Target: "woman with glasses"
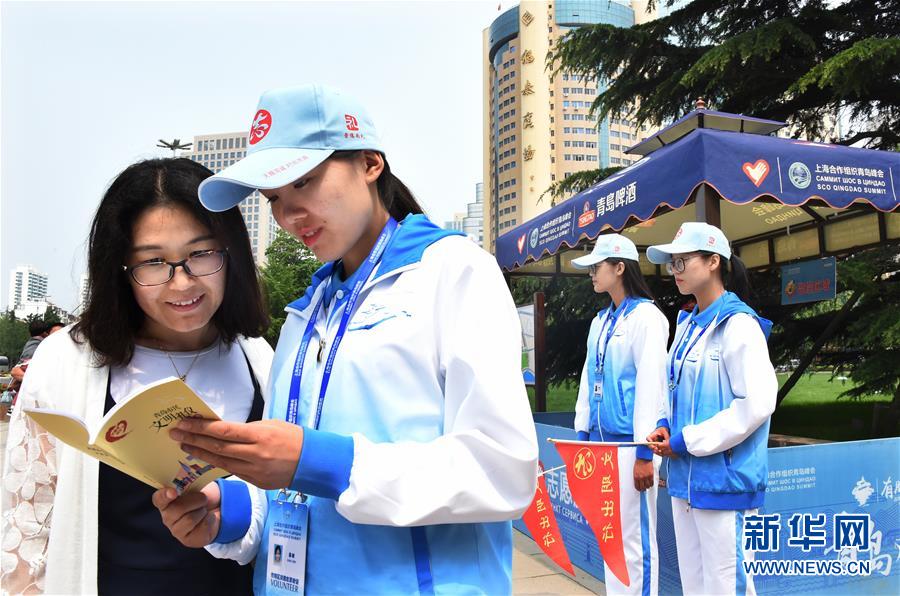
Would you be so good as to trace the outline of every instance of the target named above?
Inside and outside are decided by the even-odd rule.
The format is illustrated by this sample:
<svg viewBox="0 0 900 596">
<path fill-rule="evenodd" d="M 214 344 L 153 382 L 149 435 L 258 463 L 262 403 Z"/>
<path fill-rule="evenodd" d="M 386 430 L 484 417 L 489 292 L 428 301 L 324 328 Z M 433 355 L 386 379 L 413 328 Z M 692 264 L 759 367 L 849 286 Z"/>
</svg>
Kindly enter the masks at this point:
<svg viewBox="0 0 900 596">
<path fill-rule="evenodd" d="M 742 562 L 753 557 L 743 549 L 743 521 L 763 504 L 767 480 L 767 447 L 769 420 L 776 404 L 777 382 L 766 343 L 771 324 L 745 303 L 750 293 L 746 270 L 719 228 L 700 222 L 684 222 L 672 243 L 648 248 L 648 260 L 666 266 L 682 295 L 693 295 L 696 305 L 691 312 L 681 312 L 666 366 L 669 394 L 656 429 L 648 438 L 657 454 L 669 457 L 667 483 L 672 505 L 681 581 L 685 594 L 755 594 L 752 577 L 745 573 Z"/>
<path fill-rule="evenodd" d="M 611 303 L 592 320 L 587 343 L 587 357 L 583 368 L 576 406 L 575 428 L 578 440 L 623 443 L 642 441 L 655 426 L 665 393 L 664 363 L 669 322 L 654 304 L 652 295 L 640 271 L 638 250 L 632 241 L 618 234 L 607 234 L 599 237 L 591 254 L 571 261 L 576 268 L 589 270 L 594 292 L 609 295 Z M 656 540 L 656 476 L 660 461 L 647 446 L 618 448 L 620 498 L 623 544 L 630 583 L 627 587 L 605 567 L 606 590 L 610 594 L 658 594 L 658 556 Z"/>
<path fill-rule="evenodd" d="M 239 209 L 208 213 L 196 196 L 201 182 L 213 173 L 188 159 L 159 159 L 137 163 L 124 170 L 110 185 L 98 208 L 91 228 L 88 256 L 89 293 L 78 323 L 44 340 L 32 361 L 19 398 L 23 405 L 72 412 L 93 427 L 118 401 L 150 383 L 172 376 L 181 378 L 225 420 L 250 421 L 261 419 L 272 350 L 260 336 L 267 322 L 247 232 Z M 12 593 L 116 593 L 139 594 L 188 593 L 204 594 L 247 593 L 251 590 L 251 569 L 181 545 L 164 526 L 151 499 L 154 489 L 57 441 L 17 410 L 10 425 L 3 489 L 3 590 Z"/>
</svg>

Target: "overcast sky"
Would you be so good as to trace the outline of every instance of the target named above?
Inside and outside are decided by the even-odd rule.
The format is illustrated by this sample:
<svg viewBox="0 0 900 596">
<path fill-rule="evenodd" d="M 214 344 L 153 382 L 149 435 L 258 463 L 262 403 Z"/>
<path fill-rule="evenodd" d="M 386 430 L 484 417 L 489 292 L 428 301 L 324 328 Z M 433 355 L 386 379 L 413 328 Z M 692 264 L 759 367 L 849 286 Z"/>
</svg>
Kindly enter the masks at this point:
<svg viewBox="0 0 900 596">
<path fill-rule="evenodd" d="M 194 135 L 247 130 L 260 92 L 268 88 L 314 81 L 329 83 L 358 97 L 369 108 L 381 135 L 394 172 L 412 188 L 431 216 L 440 225 L 474 199 L 474 185 L 481 181 L 482 88 L 481 33 L 498 14 L 498 0 L 479 2 L 111 2 L 1 2 L 0 11 L 2 93 L 0 97 L 0 299 L 6 309 L 10 269 L 29 263 L 48 276 L 52 301 L 71 311 L 77 304 L 78 281 L 85 268 L 85 244 L 91 219 L 105 188 L 121 169 L 137 160 L 171 153 L 154 147 L 160 138 L 190 140 Z M 504 11 L 515 2 L 503 2 Z"/>
</svg>

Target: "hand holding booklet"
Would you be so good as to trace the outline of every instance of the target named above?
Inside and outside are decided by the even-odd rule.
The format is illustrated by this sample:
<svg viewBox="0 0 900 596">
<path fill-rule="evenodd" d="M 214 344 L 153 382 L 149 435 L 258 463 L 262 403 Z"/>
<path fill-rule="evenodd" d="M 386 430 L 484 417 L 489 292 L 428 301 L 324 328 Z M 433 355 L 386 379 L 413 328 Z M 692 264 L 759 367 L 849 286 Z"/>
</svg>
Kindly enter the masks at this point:
<svg viewBox="0 0 900 596">
<path fill-rule="evenodd" d="M 227 476 L 228 472 L 197 459 L 181 450 L 179 443 L 170 438 L 168 431 L 184 418 L 192 417 L 219 420 L 219 416 L 192 390 L 178 378 L 170 377 L 146 386 L 117 403 L 103 418 L 99 427 L 91 433 L 82 420 L 70 414 L 54 410 L 25 407 L 24 412 L 46 430 L 65 443 L 155 488 L 172 487 L 179 493 L 197 490 L 221 477 Z"/>
</svg>

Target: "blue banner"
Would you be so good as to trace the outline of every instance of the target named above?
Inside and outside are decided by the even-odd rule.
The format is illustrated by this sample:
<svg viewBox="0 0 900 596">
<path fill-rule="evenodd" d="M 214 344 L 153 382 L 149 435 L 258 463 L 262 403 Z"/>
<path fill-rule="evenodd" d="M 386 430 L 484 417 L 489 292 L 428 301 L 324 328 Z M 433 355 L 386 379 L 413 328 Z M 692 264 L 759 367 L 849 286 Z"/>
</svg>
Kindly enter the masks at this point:
<svg viewBox="0 0 900 596">
<path fill-rule="evenodd" d="M 646 156 L 630 166 L 498 238 L 495 255 L 501 268 L 508 270 L 524 265 L 528 259 L 537 260 L 545 254 L 554 254 L 565 246 L 572 248 L 583 238 L 595 239 L 605 227 L 621 231 L 631 217 L 641 221 L 649 220 L 660 206 L 683 207 L 699 184 L 707 183 L 728 202 L 745 204 L 764 196 L 773 198 L 784 205 L 799 206 L 812 199 L 820 199 L 833 208 L 843 209 L 860 200 L 880 211 L 891 212 L 900 204 L 900 153 L 870 150 L 759 135 L 698 128 L 677 141 Z"/>
<path fill-rule="evenodd" d="M 800 575 L 789 564 L 787 570 L 774 567 L 753 576 L 758 594 L 820 595 L 825 594 L 900 594 L 900 438 L 885 439 L 769 449 L 769 478 L 765 504 L 760 510 L 760 518 L 769 520 L 770 551 L 756 553 L 755 560 L 772 565 L 797 562 L 825 568 L 839 566 L 862 572 L 830 574 L 826 571 Z M 593 534 L 571 497 L 565 470 L 546 473 L 548 493 L 567 549 L 573 564 L 602 581 L 604 575 L 601 555 Z M 682 594 L 677 562 L 677 546 L 672 523 L 671 501 L 665 488 L 660 488 L 658 502 L 659 593 Z M 541 459 L 546 470 L 563 464 L 559 454 L 546 438 L 575 439 L 572 413 L 535 414 L 537 431 Z M 855 540 L 866 538 L 866 549 L 840 544 L 841 520 L 868 519 L 864 525 L 851 526 L 855 532 L 848 535 Z M 517 529 L 529 534 L 519 519 L 513 524 Z M 856 533 L 857 527 L 866 527 L 866 532 Z M 790 520 L 796 514 L 796 524 Z"/>
<path fill-rule="evenodd" d="M 836 290 L 836 261 L 834 257 L 829 257 L 824 259 L 820 259 L 788 265 L 781 268 L 781 301 L 782 305 L 811 302 L 834 299 Z"/>
</svg>

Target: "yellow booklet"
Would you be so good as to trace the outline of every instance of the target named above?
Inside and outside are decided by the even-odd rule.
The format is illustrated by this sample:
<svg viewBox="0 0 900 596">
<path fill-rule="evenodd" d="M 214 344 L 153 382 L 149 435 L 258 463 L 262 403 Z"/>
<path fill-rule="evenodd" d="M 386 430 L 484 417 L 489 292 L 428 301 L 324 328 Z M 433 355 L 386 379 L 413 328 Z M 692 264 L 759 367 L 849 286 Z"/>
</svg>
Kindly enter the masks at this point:
<svg viewBox="0 0 900 596">
<path fill-rule="evenodd" d="M 219 420 L 219 416 L 191 389 L 178 378 L 170 377 L 144 387 L 119 402 L 105 415 L 99 428 L 91 434 L 82 420 L 70 414 L 54 410 L 25 407 L 24 412 L 42 427 L 65 443 L 155 488 L 172 487 L 179 493 L 198 490 L 207 484 L 228 475 L 226 471 L 199 460 L 181 450 L 178 442 L 171 439 L 168 432 L 181 418 L 194 417 Z"/>
</svg>

